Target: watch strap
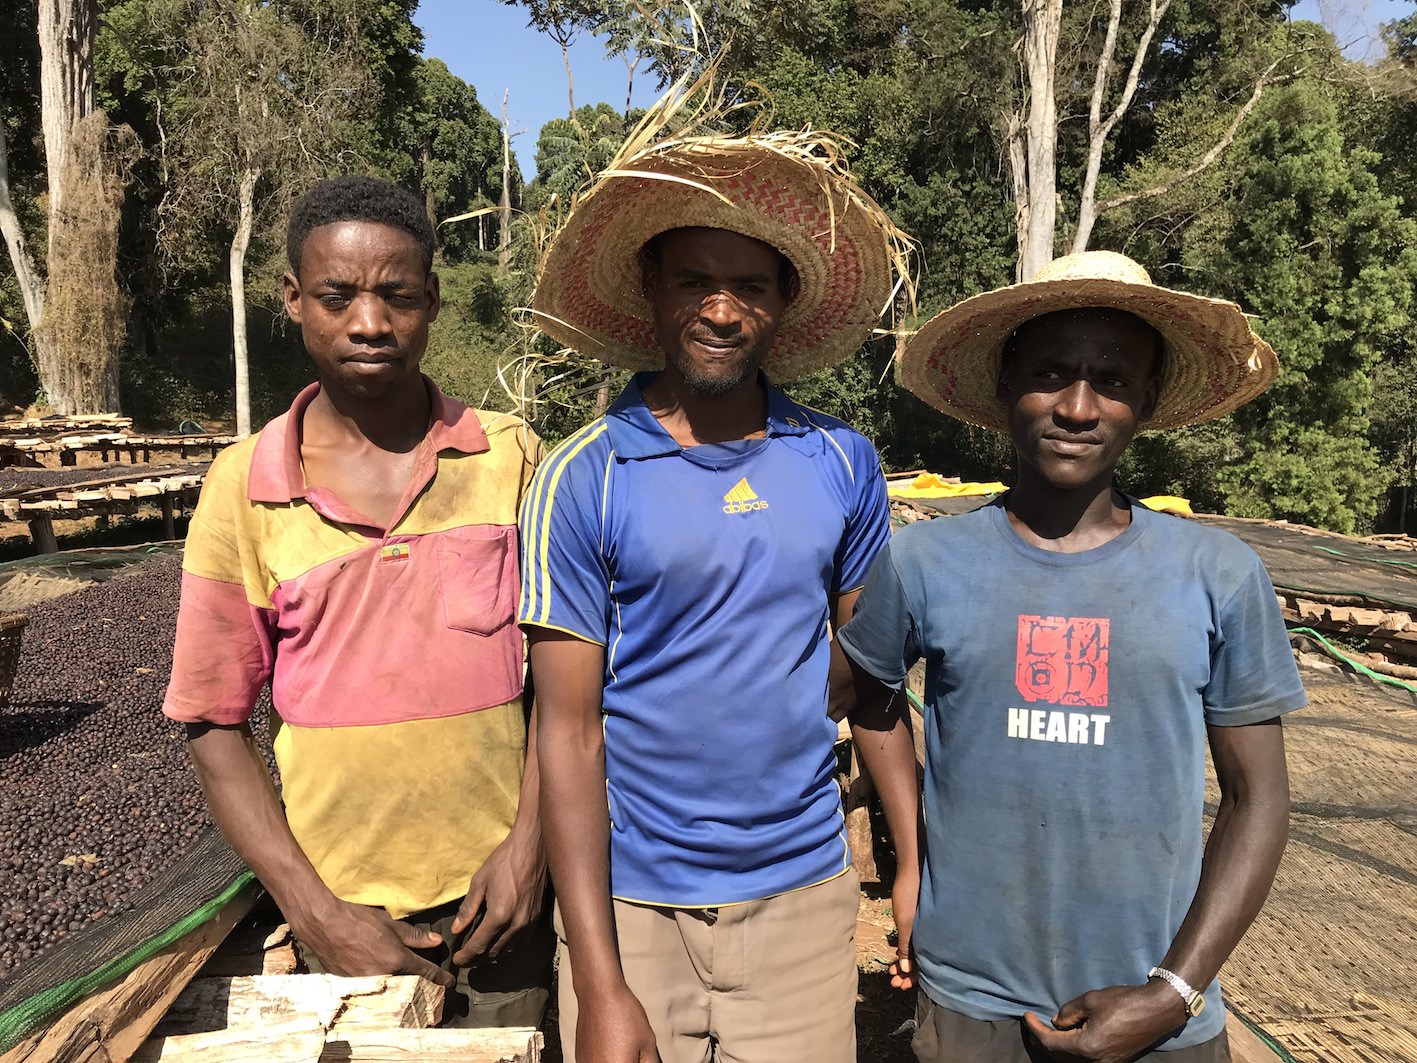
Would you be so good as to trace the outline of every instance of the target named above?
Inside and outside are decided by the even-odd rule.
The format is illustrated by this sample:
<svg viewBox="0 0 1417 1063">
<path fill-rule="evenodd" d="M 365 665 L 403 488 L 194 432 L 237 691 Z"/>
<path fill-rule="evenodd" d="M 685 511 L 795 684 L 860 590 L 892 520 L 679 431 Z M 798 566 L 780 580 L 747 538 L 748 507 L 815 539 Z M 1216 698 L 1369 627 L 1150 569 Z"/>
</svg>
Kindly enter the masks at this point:
<svg viewBox="0 0 1417 1063">
<path fill-rule="evenodd" d="M 1182 998 L 1188 1012 L 1193 1018 L 1199 1014 L 1204 1005 L 1203 994 L 1192 987 L 1183 978 L 1168 970 L 1158 966 L 1152 968 L 1148 973 L 1148 978 L 1159 978 L 1171 986 Z"/>
</svg>

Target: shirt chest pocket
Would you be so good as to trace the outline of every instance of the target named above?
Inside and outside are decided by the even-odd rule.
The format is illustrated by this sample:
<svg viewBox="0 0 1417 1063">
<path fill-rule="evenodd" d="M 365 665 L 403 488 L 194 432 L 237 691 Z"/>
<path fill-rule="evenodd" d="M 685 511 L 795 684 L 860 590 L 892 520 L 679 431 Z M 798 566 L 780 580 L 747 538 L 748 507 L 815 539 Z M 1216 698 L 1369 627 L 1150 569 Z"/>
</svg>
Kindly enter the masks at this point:
<svg viewBox="0 0 1417 1063">
<path fill-rule="evenodd" d="M 437 548 L 440 590 L 448 627 L 486 637 L 514 621 L 517 589 L 517 553 L 515 528 L 468 529 L 438 537 Z"/>
</svg>

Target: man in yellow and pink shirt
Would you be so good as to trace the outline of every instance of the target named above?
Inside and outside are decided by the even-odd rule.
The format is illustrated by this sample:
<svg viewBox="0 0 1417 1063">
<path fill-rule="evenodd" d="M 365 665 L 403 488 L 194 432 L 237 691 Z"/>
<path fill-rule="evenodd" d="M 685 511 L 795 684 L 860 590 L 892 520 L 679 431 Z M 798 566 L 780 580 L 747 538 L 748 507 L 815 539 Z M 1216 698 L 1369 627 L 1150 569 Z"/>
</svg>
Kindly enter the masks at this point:
<svg viewBox="0 0 1417 1063">
<path fill-rule="evenodd" d="M 281 906 L 311 967 L 345 975 L 416 973 L 450 986 L 445 1021 L 461 1025 L 538 1024 L 548 997 L 553 940 L 542 909 L 547 876 L 539 828 L 534 733 L 518 626 L 517 513 L 541 447 L 518 417 L 478 413 L 443 395 L 418 369 L 440 301 L 429 222 L 415 197 L 381 181 L 348 176 L 319 184 L 297 204 L 290 223 L 285 301 L 319 375 L 284 414 L 213 462 L 189 533 L 173 672 L 163 711 L 187 725 L 190 750 L 216 824 Z M 247 723 L 265 683 L 272 685 L 274 750 L 283 784 L 279 798 Z"/>
</svg>

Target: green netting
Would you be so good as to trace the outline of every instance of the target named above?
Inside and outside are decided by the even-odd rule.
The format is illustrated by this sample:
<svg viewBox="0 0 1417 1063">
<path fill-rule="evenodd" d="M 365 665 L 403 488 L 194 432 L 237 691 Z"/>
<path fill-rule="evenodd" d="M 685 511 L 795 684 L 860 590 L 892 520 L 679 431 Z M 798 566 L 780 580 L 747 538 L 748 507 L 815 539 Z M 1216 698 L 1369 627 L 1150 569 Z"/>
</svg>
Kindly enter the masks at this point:
<svg viewBox="0 0 1417 1063">
<path fill-rule="evenodd" d="M 67 938 L 0 981 L 0 1055 L 28 1037 L 45 1029 L 57 1016 L 93 992 L 115 982 L 149 958 L 212 918 L 255 879 L 214 828 L 207 829 L 184 857 L 140 888 L 129 911 L 108 917 Z"/>
</svg>

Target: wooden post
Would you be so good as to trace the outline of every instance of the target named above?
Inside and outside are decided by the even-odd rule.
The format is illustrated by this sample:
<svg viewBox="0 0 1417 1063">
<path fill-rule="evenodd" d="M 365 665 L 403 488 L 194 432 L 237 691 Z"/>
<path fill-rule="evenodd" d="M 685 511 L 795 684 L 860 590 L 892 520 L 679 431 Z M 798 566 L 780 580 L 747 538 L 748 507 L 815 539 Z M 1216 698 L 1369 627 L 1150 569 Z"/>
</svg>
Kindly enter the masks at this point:
<svg viewBox="0 0 1417 1063">
<path fill-rule="evenodd" d="M 59 548 L 53 527 L 52 519 L 46 515 L 33 518 L 28 521 L 29 529 L 32 540 L 38 552 L 42 554 L 50 554 L 59 552 Z"/>
<path fill-rule="evenodd" d="M 172 493 L 164 492 L 161 498 L 161 503 L 163 520 L 164 538 L 173 541 L 176 537 L 173 501 Z"/>
<path fill-rule="evenodd" d="M 851 753 L 851 772 L 848 785 L 846 819 L 848 842 L 851 850 L 853 867 L 862 883 L 880 883 L 880 876 L 874 857 L 874 841 L 870 815 L 871 798 L 874 792 L 870 777 L 853 742 Z"/>
</svg>

